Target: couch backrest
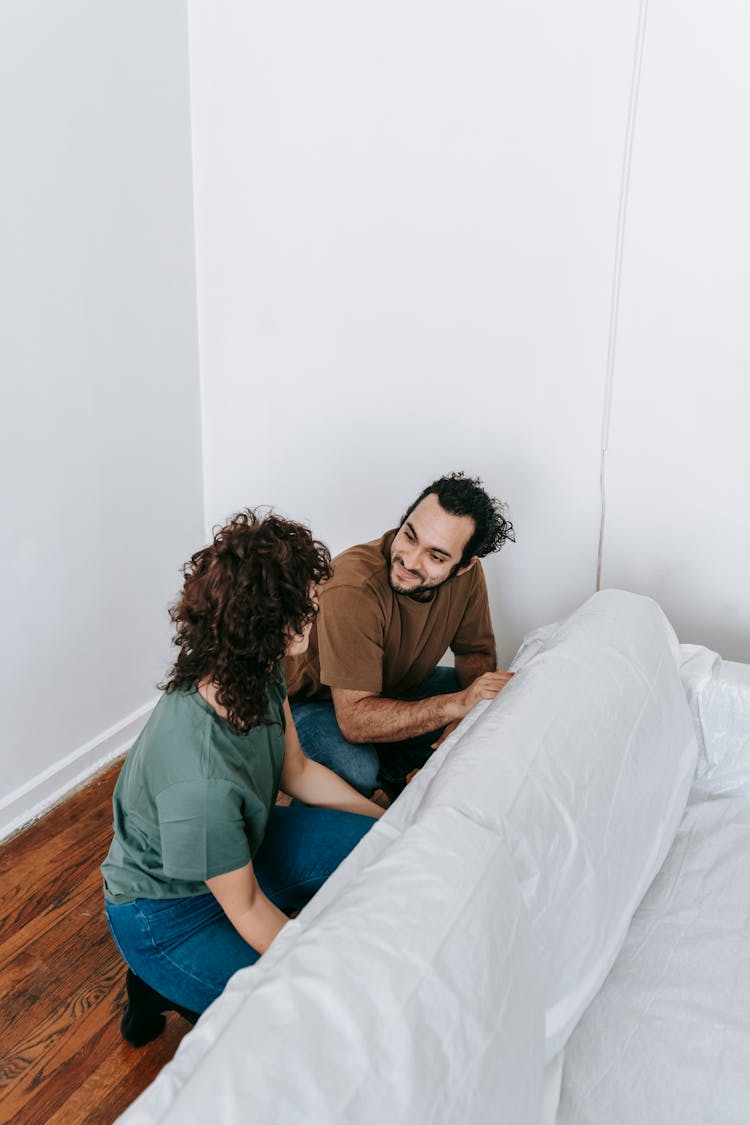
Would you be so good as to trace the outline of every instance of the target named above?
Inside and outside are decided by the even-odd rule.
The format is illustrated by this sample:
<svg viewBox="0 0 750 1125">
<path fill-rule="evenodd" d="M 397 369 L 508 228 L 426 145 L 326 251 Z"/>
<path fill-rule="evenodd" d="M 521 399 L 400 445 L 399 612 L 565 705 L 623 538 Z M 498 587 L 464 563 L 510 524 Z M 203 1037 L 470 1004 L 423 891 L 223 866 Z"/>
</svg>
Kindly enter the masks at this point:
<svg viewBox="0 0 750 1125">
<path fill-rule="evenodd" d="M 529 641 L 519 655 L 515 678 L 454 745 L 425 792 L 422 807 L 459 809 L 471 820 L 505 834 L 536 942 L 541 964 L 546 1014 L 546 1056 L 550 1060 L 562 1047 L 615 960 L 637 906 L 664 859 L 684 810 L 698 752 L 679 672 L 679 648 L 671 626 L 652 599 L 610 589 L 592 597 L 568 619 Z"/>
</svg>

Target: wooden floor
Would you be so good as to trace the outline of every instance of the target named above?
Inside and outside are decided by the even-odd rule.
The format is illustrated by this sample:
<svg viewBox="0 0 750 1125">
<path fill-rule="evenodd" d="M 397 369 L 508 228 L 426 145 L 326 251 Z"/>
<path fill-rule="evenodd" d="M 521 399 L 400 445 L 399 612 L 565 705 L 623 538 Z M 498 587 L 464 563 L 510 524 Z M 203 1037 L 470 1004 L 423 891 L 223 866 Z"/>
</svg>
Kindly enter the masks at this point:
<svg viewBox="0 0 750 1125">
<path fill-rule="evenodd" d="M 0 1122 L 18 1125 L 110 1125 L 168 1061 L 190 1026 L 174 1013 L 168 1014 L 166 1029 L 158 1039 L 141 1049 L 132 1048 L 119 1038 L 119 1021 L 124 1000 L 124 967 L 110 937 L 104 919 L 100 867 L 111 839 L 111 794 L 121 763 L 116 764 L 35 824 L 0 848 Z"/>
</svg>

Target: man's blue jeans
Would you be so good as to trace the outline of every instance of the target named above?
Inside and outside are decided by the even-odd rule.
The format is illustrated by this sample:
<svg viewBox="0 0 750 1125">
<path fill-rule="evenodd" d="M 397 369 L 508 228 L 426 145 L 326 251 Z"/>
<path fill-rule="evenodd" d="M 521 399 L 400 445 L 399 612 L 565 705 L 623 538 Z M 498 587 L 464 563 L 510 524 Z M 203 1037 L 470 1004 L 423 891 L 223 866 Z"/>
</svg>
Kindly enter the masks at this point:
<svg viewBox="0 0 750 1125">
<path fill-rule="evenodd" d="M 236 931 L 209 889 L 202 895 L 173 899 L 139 899 L 123 904 L 105 904 L 110 929 L 122 957 L 136 974 L 165 997 L 193 1011 L 202 1012 L 222 991 L 234 971 L 252 964 L 261 956 Z M 252 864 L 261 890 L 283 911 L 302 908 L 375 822 L 370 817 L 329 809 L 275 806 L 272 810 L 262 844 Z"/>
<path fill-rule="evenodd" d="M 307 756 L 325 765 L 341 776 L 363 795 L 370 796 L 380 784 L 387 790 L 392 783 L 397 783 L 411 769 L 422 766 L 431 754 L 431 744 L 440 736 L 443 728 L 400 743 L 375 744 L 353 744 L 345 739 L 337 723 L 333 703 L 329 701 L 303 700 L 290 705 L 302 747 Z M 458 692 L 460 687 L 454 668 L 439 666 L 417 687 L 399 698 L 411 701 Z"/>
</svg>

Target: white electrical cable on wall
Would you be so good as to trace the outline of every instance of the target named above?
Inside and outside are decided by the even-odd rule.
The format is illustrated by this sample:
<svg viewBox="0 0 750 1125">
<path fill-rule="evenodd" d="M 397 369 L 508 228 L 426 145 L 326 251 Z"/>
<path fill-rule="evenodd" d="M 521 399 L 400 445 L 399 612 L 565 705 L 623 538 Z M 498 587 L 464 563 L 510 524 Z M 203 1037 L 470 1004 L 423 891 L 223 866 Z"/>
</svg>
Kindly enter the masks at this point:
<svg viewBox="0 0 750 1125">
<path fill-rule="evenodd" d="M 633 143 L 639 91 L 648 4 L 648 0 L 640 0 L 628 111 L 620 191 L 611 300 L 608 346 L 602 426 L 600 465 L 600 494 L 601 502 L 596 581 L 596 590 L 600 591 L 603 554 L 606 507 L 605 469 L 609 438 L 613 380 L 615 367 L 623 253 Z"/>
</svg>

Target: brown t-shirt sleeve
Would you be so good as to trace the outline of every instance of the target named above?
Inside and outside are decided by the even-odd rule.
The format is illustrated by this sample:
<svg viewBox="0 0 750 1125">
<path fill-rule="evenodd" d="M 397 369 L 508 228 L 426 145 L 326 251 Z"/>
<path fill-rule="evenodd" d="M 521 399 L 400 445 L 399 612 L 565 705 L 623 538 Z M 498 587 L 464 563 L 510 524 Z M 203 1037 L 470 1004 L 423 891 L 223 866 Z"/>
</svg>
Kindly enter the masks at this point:
<svg viewBox="0 0 750 1125">
<path fill-rule="evenodd" d="M 465 610 L 450 646 L 454 654 L 463 655 L 480 653 L 490 655 L 495 659 L 496 653 L 495 640 L 490 613 L 486 583 L 481 564 L 477 563 L 468 574 L 473 578 Z"/>
<path fill-rule="evenodd" d="M 379 601 L 367 587 L 340 586 L 326 591 L 321 595 L 317 629 L 321 684 L 333 688 L 365 691 L 380 694 L 383 685 L 384 611 Z"/>
</svg>

